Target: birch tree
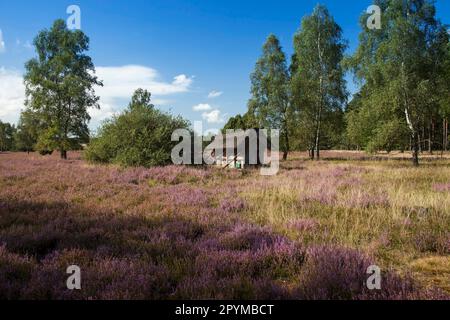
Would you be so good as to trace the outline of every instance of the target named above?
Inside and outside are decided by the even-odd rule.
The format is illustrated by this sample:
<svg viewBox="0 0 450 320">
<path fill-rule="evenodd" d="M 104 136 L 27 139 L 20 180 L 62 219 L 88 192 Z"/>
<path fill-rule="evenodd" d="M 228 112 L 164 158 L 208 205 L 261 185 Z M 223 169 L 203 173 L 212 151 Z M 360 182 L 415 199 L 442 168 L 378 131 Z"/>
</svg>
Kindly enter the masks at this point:
<svg viewBox="0 0 450 320">
<path fill-rule="evenodd" d="M 69 31 L 64 20 L 56 20 L 51 29 L 40 32 L 34 40 L 37 56 L 26 63 L 26 71 L 25 80 L 27 100 L 26 104 L 31 110 L 39 112 L 46 126 L 40 135 L 38 145 L 52 150 L 57 148 L 60 152 L 61 158 L 66 159 L 68 150 L 75 146 L 80 142 L 87 141 L 89 137 L 89 132 L 87 124 L 90 119 L 87 108 L 92 107 L 99 108 L 98 102 L 99 98 L 95 95 L 94 86 L 102 84 L 95 75 L 95 69 L 90 57 L 85 54 L 89 47 L 89 39 L 81 30 Z"/>
<path fill-rule="evenodd" d="M 341 114 L 347 95 L 343 69 L 341 64 L 347 44 L 343 39 L 342 30 L 324 6 L 318 5 L 310 16 L 303 18 L 300 29 L 294 37 L 294 46 L 295 52 L 292 61 L 293 65 L 290 69 L 294 70 L 292 84 L 295 109 L 300 121 L 306 143 L 312 157 L 320 158 L 321 139 L 324 135 L 324 126 L 333 119 L 333 114 Z"/>
<path fill-rule="evenodd" d="M 374 3 L 382 8 L 382 30 L 369 30 L 366 26 L 367 13 L 362 16 L 361 23 L 363 30 L 360 35 L 360 44 L 356 53 L 349 61 L 357 77 L 367 90 L 364 103 L 365 108 L 371 108 L 385 111 L 385 117 L 389 121 L 396 121 L 404 124 L 409 133 L 413 165 L 419 165 L 419 154 L 421 141 L 426 138 L 420 133 L 428 121 L 430 113 L 434 114 L 438 108 L 439 98 L 438 81 L 444 59 L 444 51 L 441 46 L 448 44 L 448 36 L 445 29 L 435 16 L 436 11 L 433 1 L 427 0 L 381 0 Z"/>
</svg>

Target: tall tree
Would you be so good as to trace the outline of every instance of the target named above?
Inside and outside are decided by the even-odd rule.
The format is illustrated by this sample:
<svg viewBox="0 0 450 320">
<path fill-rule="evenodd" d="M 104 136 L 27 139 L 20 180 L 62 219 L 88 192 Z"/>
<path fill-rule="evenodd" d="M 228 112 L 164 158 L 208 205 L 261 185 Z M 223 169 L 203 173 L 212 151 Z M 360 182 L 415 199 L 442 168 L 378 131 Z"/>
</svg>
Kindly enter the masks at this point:
<svg viewBox="0 0 450 320">
<path fill-rule="evenodd" d="M 280 145 L 283 155 L 283 159 L 287 159 L 290 148 L 289 138 L 290 132 L 289 114 L 291 110 L 290 87 L 290 76 L 287 68 L 285 55 L 282 50 L 279 41 L 275 35 L 270 35 L 263 46 L 263 51 L 261 56 L 257 61 L 254 72 L 251 75 L 251 92 L 252 96 L 249 102 L 249 110 L 256 118 L 261 128 L 272 129 L 279 129 L 281 138 Z"/>
<path fill-rule="evenodd" d="M 291 68 L 293 72 L 292 88 L 296 113 L 300 118 L 302 138 L 309 149 L 312 157 L 320 158 L 321 139 L 323 138 L 325 124 L 330 125 L 338 118 L 342 116 L 343 107 L 347 97 L 346 86 L 343 69 L 341 64 L 347 45 L 342 36 L 342 30 L 324 6 L 318 4 L 310 16 L 303 18 L 300 29 L 294 37 L 294 47 L 295 51 Z"/>
<path fill-rule="evenodd" d="M 41 143 L 52 149 L 58 149 L 62 158 L 67 159 L 67 151 L 79 143 L 88 139 L 89 133 L 87 125 L 90 119 L 87 108 L 92 107 L 99 108 L 98 102 L 99 98 L 95 95 L 94 86 L 102 84 L 95 75 L 95 69 L 90 57 L 85 54 L 89 47 L 89 38 L 80 30 L 70 31 L 63 20 L 56 20 L 50 30 L 41 31 L 34 40 L 37 56 L 26 63 L 26 70 L 25 81 L 27 98 L 26 103 L 31 109 L 39 112 L 45 120 L 46 127 L 40 136 Z"/>
<path fill-rule="evenodd" d="M 367 108 L 377 108 L 384 113 L 385 120 L 396 124 L 399 131 L 406 127 L 409 133 L 414 165 L 419 165 L 419 153 L 421 144 L 425 139 L 425 129 L 429 127 L 428 131 L 432 133 L 433 119 L 437 113 L 439 102 L 439 95 L 437 82 L 441 71 L 444 51 L 441 46 L 448 43 L 448 35 L 442 24 L 436 19 L 434 1 L 428 0 L 380 0 L 375 2 L 382 10 L 382 28 L 378 30 L 370 30 L 365 26 L 368 17 L 365 13 L 361 19 L 363 31 L 360 36 L 360 44 L 358 50 L 350 60 L 350 64 L 354 69 L 356 75 L 367 90 L 364 103 Z M 431 133 L 428 142 L 430 152 L 432 147 Z M 378 126 L 374 128 L 379 130 Z"/>
</svg>

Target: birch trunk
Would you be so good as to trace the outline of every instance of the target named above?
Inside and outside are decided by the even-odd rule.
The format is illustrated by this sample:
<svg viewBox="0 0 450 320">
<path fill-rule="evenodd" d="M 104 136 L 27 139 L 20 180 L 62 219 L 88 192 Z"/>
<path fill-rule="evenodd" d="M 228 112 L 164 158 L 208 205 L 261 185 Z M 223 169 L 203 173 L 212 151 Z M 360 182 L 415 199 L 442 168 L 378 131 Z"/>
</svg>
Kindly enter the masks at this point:
<svg viewBox="0 0 450 320">
<path fill-rule="evenodd" d="M 406 120 L 411 133 L 411 140 L 413 157 L 412 161 L 414 166 L 418 166 L 419 164 L 419 136 L 416 131 L 410 118 L 409 112 L 407 107 L 406 106 L 405 111 Z"/>
<path fill-rule="evenodd" d="M 317 117 L 317 122 L 315 140 L 315 144 L 316 156 L 317 160 L 320 160 L 320 141 L 321 127 L 321 123 L 323 104 L 323 77 L 324 73 L 323 60 L 323 50 L 321 47 L 321 33 L 319 17 L 318 18 L 318 31 L 317 46 L 319 61 L 319 86 L 318 107 L 317 114 L 316 119 Z"/>
</svg>

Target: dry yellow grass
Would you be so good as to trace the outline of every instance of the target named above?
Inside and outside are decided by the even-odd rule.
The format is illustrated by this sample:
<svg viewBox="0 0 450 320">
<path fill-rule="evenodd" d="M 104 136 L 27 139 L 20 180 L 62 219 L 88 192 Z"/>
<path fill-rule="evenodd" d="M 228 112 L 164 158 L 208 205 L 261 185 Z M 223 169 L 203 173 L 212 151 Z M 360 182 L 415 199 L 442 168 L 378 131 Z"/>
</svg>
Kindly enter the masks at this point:
<svg viewBox="0 0 450 320">
<path fill-rule="evenodd" d="M 450 186 L 450 159 L 445 158 L 423 161 L 419 168 L 413 168 L 409 161 L 399 160 L 374 161 L 364 160 L 308 161 L 303 154 L 295 154 L 291 160 L 283 163 L 283 168 L 276 177 L 262 177 L 255 174 L 240 182 L 241 195 L 251 204 L 245 214 L 247 219 L 262 225 L 270 225 L 277 231 L 309 244 L 337 244 L 359 249 L 375 257 L 381 267 L 393 269 L 402 273 L 411 273 L 426 284 L 435 284 L 450 292 L 450 266 L 448 258 L 450 253 L 450 191 L 438 190 L 439 185 Z"/>
<path fill-rule="evenodd" d="M 415 260 L 411 263 L 410 267 L 414 275 L 421 280 L 421 282 L 430 286 L 434 285 L 435 286 L 440 287 L 450 293 L 450 256 L 433 256 L 431 257 L 423 258 Z"/>
</svg>

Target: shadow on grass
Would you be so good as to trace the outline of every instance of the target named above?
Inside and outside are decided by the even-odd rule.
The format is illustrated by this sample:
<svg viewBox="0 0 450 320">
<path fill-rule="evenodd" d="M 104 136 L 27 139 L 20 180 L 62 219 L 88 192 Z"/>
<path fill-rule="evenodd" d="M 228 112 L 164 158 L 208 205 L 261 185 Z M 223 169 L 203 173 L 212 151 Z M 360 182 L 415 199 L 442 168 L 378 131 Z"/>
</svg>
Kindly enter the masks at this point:
<svg viewBox="0 0 450 320">
<path fill-rule="evenodd" d="M 0 198 L 0 299 L 414 299 L 443 297 L 435 292 L 430 293 L 416 286 L 412 280 L 400 278 L 394 274 L 386 273 L 382 291 L 371 292 L 365 287 L 366 269 L 372 263 L 370 258 L 355 250 L 330 246 L 307 248 L 274 233 L 270 229 L 225 219 L 213 219 L 207 216 L 225 214 L 210 208 L 208 212 L 190 217 L 186 214 L 148 215 L 132 216 L 60 202 L 15 201 Z M 77 265 L 81 268 L 82 289 L 71 291 L 66 288 L 66 268 L 71 265 Z"/>
</svg>

